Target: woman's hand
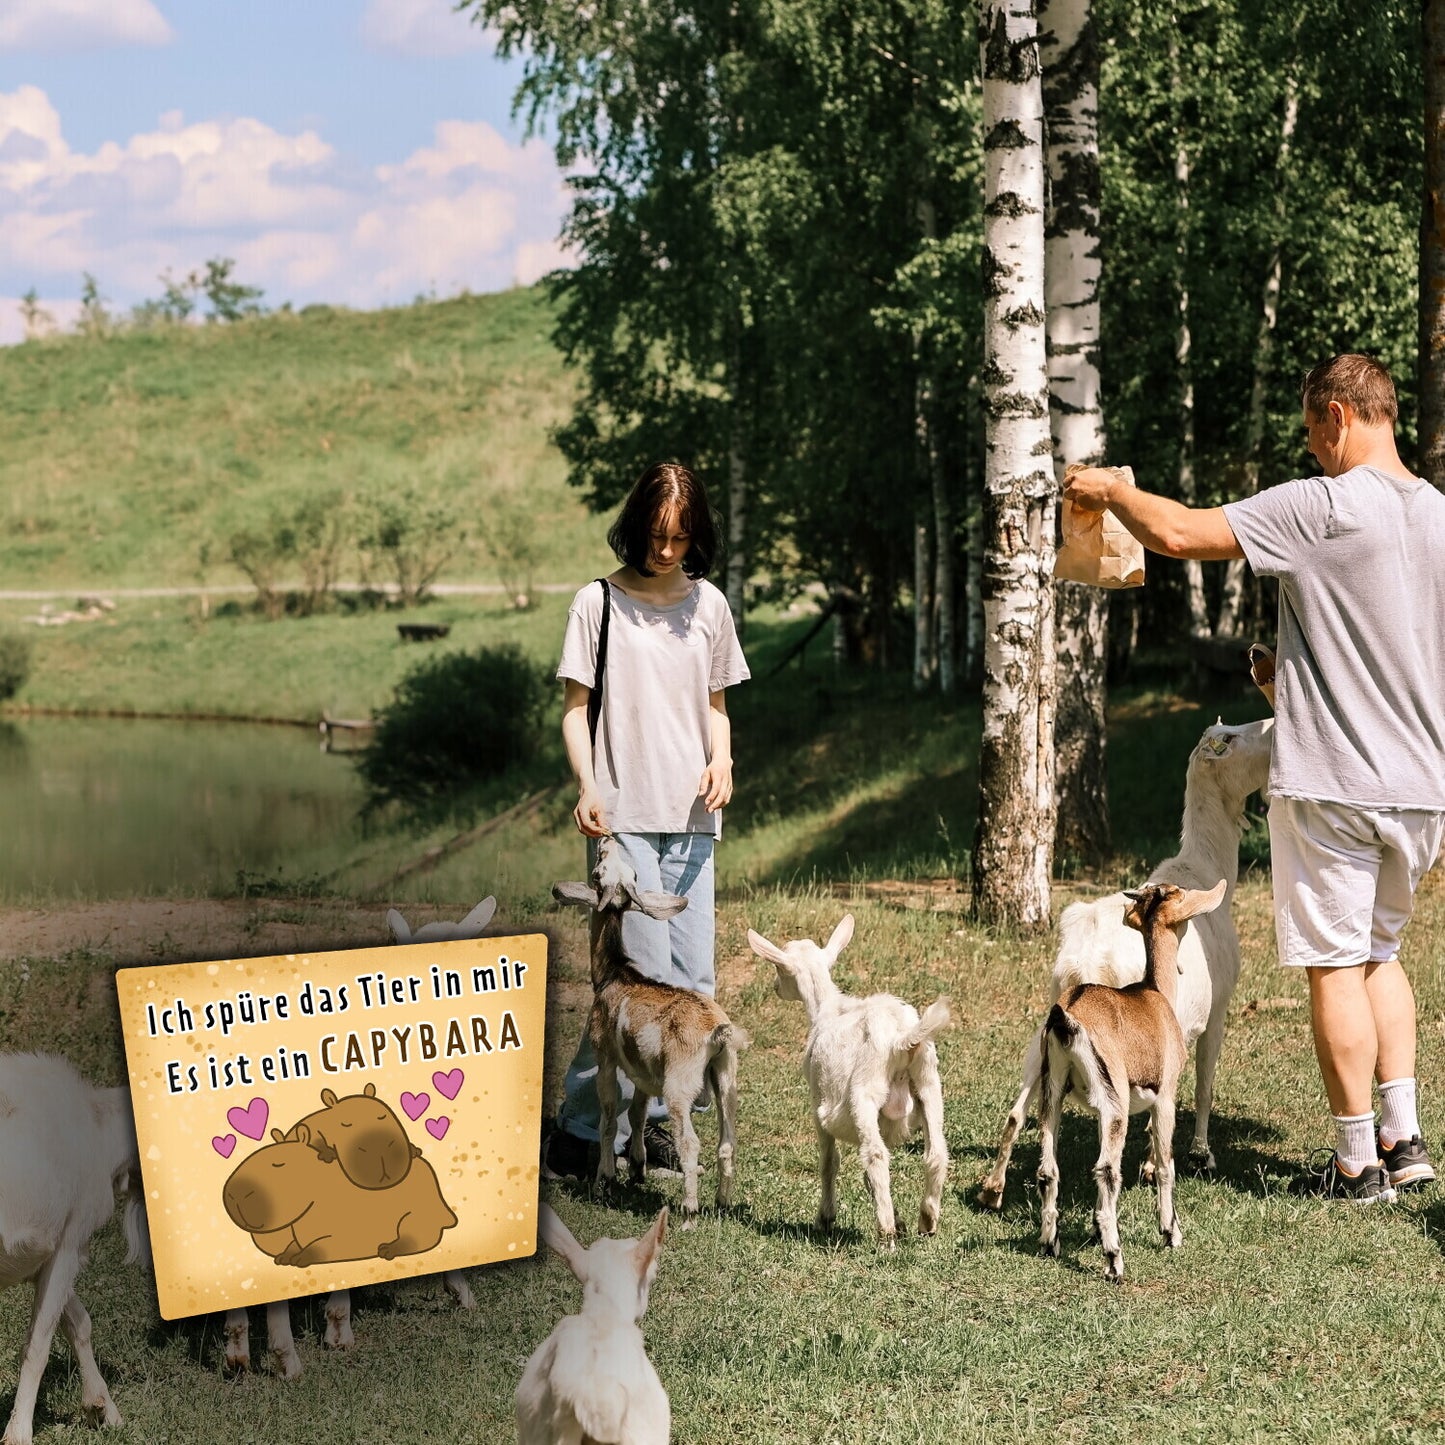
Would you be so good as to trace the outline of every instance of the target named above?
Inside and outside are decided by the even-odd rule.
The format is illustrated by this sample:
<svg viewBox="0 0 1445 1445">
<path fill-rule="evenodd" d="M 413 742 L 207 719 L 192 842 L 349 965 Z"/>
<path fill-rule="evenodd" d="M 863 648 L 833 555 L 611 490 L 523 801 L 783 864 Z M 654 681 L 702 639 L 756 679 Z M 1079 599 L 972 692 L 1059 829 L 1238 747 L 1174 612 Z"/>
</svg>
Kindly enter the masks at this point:
<svg viewBox="0 0 1445 1445">
<path fill-rule="evenodd" d="M 714 759 L 703 771 L 697 794 L 704 799 L 706 808 L 709 813 L 717 812 L 730 801 L 733 793 L 732 759 Z"/>
<path fill-rule="evenodd" d="M 584 788 L 580 790 L 578 802 L 573 811 L 574 822 L 581 833 L 589 837 L 598 838 L 608 835 L 611 831 L 606 819 L 600 795 L 595 788 Z"/>
</svg>

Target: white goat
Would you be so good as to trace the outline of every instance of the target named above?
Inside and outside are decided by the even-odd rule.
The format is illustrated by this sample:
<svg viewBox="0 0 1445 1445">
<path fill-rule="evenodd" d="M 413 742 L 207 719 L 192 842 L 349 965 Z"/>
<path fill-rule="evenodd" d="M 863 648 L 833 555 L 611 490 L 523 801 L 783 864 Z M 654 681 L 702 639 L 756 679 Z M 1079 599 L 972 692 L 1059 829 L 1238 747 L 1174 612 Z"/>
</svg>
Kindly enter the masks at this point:
<svg viewBox="0 0 1445 1445">
<path fill-rule="evenodd" d="M 1146 882 L 1170 882 L 1186 888 L 1206 888 L 1222 877 L 1227 883 L 1224 906 L 1202 917 L 1183 939 L 1179 955 L 1180 979 L 1174 1006 L 1187 1047 L 1200 1039 L 1196 1056 L 1195 1130 L 1189 1158 L 1193 1167 L 1212 1172 L 1216 1164 L 1207 1139 L 1214 1081 L 1229 1001 L 1236 985 L 1240 964 L 1239 941 L 1230 911 L 1238 870 L 1238 843 L 1247 824 L 1244 808 L 1248 796 L 1267 784 L 1272 740 L 1273 718 L 1236 726 L 1217 723 L 1207 728 L 1192 753 L 1187 768 L 1180 853 L 1156 866 Z M 1059 947 L 1053 969 L 1052 992 L 1055 1002 L 1069 989 L 1089 982 L 1118 988 L 1142 979 L 1145 961 L 1142 937 L 1123 923 L 1129 899 L 1123 892 L 1069 906 L 1061 916 Z M 1009 1157 L 1038 1090 L 1043 1037 L 1040 1031 L 1027 1048 L 1020 1090 L 1003 1128 L 995 1164 L 980 1188 L 980 1202 L 1001 1209 Z"/>
<path fill-rule="evenodd" d="M 401 944 L 476 938 L 488 926 L 497 908 L 495 896 L 487 896 L 459 922 L 436 921 L 423 925 L 414 933 L 402 914 L 393 908 L 385 916 L 394 941 Z M 281 1300 L 266 1305 L 268 1348 L 278 1372 L 286 1379 L 296 1379 L 303 1371 L 291 1327 L 289 1301 Z M 325 1303 L 325 1344 L 332 1348 L 349 1349 L 354 1346 L 349 1290 L 332 1291 Z M 228 1368 L 241 1371 L 250 1367 L 249 1324 L 247 1311 L 243 1306 L 228 1311 L 225 1318 L 225 1361 Z M 450 1270 L 443 1275 L 443 1284 L 462 1310 L 473 1311 L 477 1305 L 464 1273 Z"/>
<path fill-rule="evenodd" d="M 1041 1245 L 1046 1254 L 1059 1255 L 1057 1195 L 1059 1184 L 1056 1145 L 1064 1098 L 1071 1094 L 1099 1118 L 1100 1151 L 1094 1171 L 1098 1187 L 1094 1227 L 1106 1259 L 1106 1279 L 1120 1283 L 1124 1270 L 1117 1223 L 1122 1157 L 1129 1113 L 1150 1111 L 1160 1234 L 1169 1248 L 1178 1248 L 1183 1239 L 1173 1201 L 1172 1139 L 1178 1079 L 1188 1052 L 1173 1006 L 1179 975 L 1180 937 L 1188 919 L 1217 909 L 1228 887 L 1222 878 L 1211 891 L 1186 890 L 1161 882 L 1127 894 L 1126 925 L 1140 931 L 1147 956 L 1143 980 L 1119 989 L 1089 983 L 1070 989 L 1051 1009 L 1045 1024 L 1040 1113 L 1041 1156 L 1038 1176 L 1042 1199 Z"/>
<path fill-rule="evenodd" d="M 921 1117 L 925 1135 L 926 1186 L 917 1228 L 922 1236 L 935 1233 L 948 1164 L 941 1083 L 932 1038 L 951 1021 L 948 1000 L 940 997 L 920 1016 L 912 1006 L 888 993 L 859 998 L 843 995 L 831 977 L 832 967 L 854 933 L 854 918 L 846 914 L 822 949 L 811 940 L 795 940 L 782 949 L 749 928 L 747 937 L 755 954 L 774 963 L 778 996 L 803 1001 L 810 1024 L 803 1065 L 810 1087 L 819 1150 L 822 1194 L 817 1224 L 830 1229 L 835 1219 L 839 1141 L 859 1147 L 866 1182 L 875 1204 L 879 1242 L 892 1248 L 897 1235 L 891 1192 L 889 1151 L 907 1138 Z"/>
<path fill-rule="evenodd" d="M 563 1318 L 529 1359 L 515 1395 L 518 1445 L 666 1445 L 670 1435 L 669 1398 L 647 1354 L 638 1323 L 645 1313 L 669 1214 L 665 1206 L 645 1236 L 636 1240 L 600 1239 L 585 1251 L 546 1204 L 539 1207 L 539 1237 L 561 1255 L 584 1288 L 581 1313 Z"/>
<path fill-rule="evenodd" d="M 12 1409 L 2 1445 L 30 1445 L 37 1394 L 57 1323 L 62 1325 L 80 1371 L 84 1407 L 99 1412 L 106 1426 L 122 1422 L 97 1365 L 91 1342 L 91 1320 L 73 1285 L 88 1259 L 90 1237 L 112 1216 L 117 1187 L 126 1194 L 124 1228 L 129 1260 L 150 1261 L 132 1113 L 126 1088 L 99 1089 L 86 1082 L 67 1060 L 51 1054 L 0 1054 L 0 1283 L 0 1288 L 28 1280 L 35 1282 L 35 1300 Z"/>
<path fill-rule="evenodd" d="M 601 1109 L 599 1179 L 612 1179 L 617 1171 L 614 1151 L 619 1097 L 616 1074 L 620 1067 L 636 1086 L 630 1108 L 629 1167 L 634 1180 L 646 1175 L 644 1125 L 649 1096 L 661 1096 L 667 1107 L 684 1174 L 684 1213 L 691 1218 L 698 1210 L 700 1144 L 692 1120 L 692 1105 L 706 1087 L 716 1101 L 719 1119 L 717 1208 L 730 1207 L 734 1179 L 737 1054 L 750 1040 L 715 1001 L 697 992 L 648 978 L 631 963 L 622 940 L 621 915 L 632 907 L 655 919 L 670 919 L 686 906 L 687 898 L 638 888 L 635 871 L 612 837 L 601 838 L 590 882 L 558 882 L 552 892 L 559 902 L 590 908 L 590 964 L 594 998 L 587 1026 L 598 1064 L 596 1086 Z"/>
</svg>

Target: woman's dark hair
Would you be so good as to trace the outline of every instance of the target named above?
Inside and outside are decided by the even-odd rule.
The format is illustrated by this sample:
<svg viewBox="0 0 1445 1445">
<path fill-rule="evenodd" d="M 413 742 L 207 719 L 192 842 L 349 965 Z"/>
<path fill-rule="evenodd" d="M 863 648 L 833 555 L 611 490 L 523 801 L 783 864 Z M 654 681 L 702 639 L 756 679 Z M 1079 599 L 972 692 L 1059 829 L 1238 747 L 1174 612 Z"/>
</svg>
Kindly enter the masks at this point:
<svg viewBox="0 0 1445 1445">
<path fill-rule="evenodd" d="M 649 468 L 634 485 L 608 535 L 607 541 L 618 559 L 645 577 L 653 575 L 647 566 L 651 549 L 651 534 L 657 518 L 666 509 L 675 507 L 681 528 L 690 535 L 689 549 L 681 564 L 683 572 L 692 579 L 706 578 L 718 554 L 717 524 L 703 484 L 689 469 L 675 463 L 659 463 Z"/>
</svg>

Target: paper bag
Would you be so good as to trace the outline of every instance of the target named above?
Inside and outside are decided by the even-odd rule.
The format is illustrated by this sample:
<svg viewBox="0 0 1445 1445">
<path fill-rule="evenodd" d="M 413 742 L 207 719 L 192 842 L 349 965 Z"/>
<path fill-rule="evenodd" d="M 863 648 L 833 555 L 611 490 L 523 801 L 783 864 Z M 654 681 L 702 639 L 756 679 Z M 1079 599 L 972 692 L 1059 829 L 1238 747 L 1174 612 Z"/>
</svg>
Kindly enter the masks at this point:
<svg viewBox="0 0 1445 1445">
<path fill-rule="evenodd" d="M 1054 575 L 1056 579 L 1073 581 L 1110 589 L 1119 589 L 1140 586 L 1144 584 L 1144 548 L 1110 511 L 1093 512 L 1074 506 L 1066 500 L 1062 503 L 1061 520 L 1062 540 L 1056 556 Z M 1109 468 L 1128 485 L 1134 485 L 1132 470 L 1127 467 Z M 1082 467 L 1073 463 L 1065 472 L 1066 479 Z"/>
</svg>

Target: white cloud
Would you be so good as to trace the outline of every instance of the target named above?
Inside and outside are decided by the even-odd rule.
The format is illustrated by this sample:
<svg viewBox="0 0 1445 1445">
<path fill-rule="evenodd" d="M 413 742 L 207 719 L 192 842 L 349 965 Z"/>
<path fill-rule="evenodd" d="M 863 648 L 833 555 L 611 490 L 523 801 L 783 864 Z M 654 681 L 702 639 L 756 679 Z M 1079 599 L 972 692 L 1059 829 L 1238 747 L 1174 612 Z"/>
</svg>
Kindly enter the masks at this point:
<svg viewBox="0 0 1445 1445">
<path fill-rule="evenodd" d="M 173 30 L 151 0 L 0 0 L 0 53 L 19 50 L 74 51 L 132 45 L 159 46 L 174 40 Z"/>
<path fill-rule="evenodd" d="M 0 97 L 0 290 L 17 296 L 33 284 L 43 295 L 75 297 L 83 270 L 94 274 L 118 310 L 158 294 L 161 271 L 184 275 L 216 255 L 236 258 L 236 279 L 265 289 L 265 303 L 327 301 L 365 307 L 407 301 L 420 292 L 486 291 L 529 281 L 567 260 L 555 240 L 568 202 L 551 152 L 539 141 L 516 145 L 486 123 L 451 119 L 436 125 L 432 142 L 391 165 L 363 169 L 313 129 L 288 134 L 250 117 L 189 122 L 178 111 L 165 112 L 153 130 L 106 141 L 90 153 L 70 148 L 59 115 L 43 90 L 28 85 Z M 19 325 L 0 317 L 0 336 L 13 339 Z"/>
<path fill-rule="evenodd" d="M 367 46 L 382 52 L 413 57 L 444 57 L 475 50 L 490 49 L 495 45 L 495 34 L 471 21 L 471 12 L 456 12 L 448 0 L 371 0 L 361 22 L 361 35 Z"/>
</svg>

